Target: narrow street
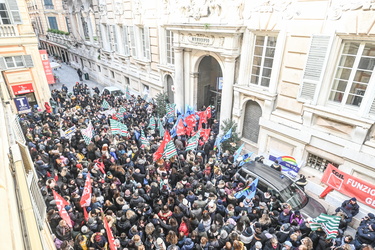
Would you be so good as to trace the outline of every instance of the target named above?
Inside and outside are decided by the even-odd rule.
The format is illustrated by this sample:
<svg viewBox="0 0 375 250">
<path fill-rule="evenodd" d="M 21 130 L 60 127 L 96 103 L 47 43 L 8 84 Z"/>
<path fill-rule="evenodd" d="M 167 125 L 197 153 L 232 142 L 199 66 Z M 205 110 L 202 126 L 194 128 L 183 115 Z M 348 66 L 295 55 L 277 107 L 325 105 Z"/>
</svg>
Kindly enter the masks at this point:
<svg viewBox="0 0 375 250">
<path fill-rule="evenodd" d="M 59 63 L 61 66 L 61 68 L 55 69 L 53 70 L 54 76 L 55 74 L 58 78 L 57 83 L 50 85 L 50 90 L 57 89 L 61 90 L 62 84 L 64 84 L 68 87 L 69 91 L 67 92 L 72 92 L 73 87 L 77 81 L 78 83 L 79 81 L 79 77 L 75 69 L 72 67 L 64 63 Z M 83 83 L 88 85 L 90 89 L 91 95 L 93 92 L 92 88 L 97 87 L 101 90 L 105 87 L 104 86 L 90 79 L 91 80 L 85 80 L 83 76 Z M 51 56 L 49 61 L 53 61 L 57 62 Z"/>
</svg>

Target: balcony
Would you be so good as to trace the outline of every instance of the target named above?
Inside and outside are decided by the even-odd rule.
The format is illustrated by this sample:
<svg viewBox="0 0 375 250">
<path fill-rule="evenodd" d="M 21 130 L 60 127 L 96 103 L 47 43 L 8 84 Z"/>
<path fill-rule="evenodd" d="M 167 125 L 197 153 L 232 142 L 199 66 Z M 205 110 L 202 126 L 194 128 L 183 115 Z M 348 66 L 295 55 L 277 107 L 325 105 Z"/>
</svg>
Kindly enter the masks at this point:
<svg viewBox="0 0 375 250">
<path fill-rule="evenodd" d="M 0 37 L 15 37 L 19 36 L 17 26 L 12 24 L 8 25 L 0 25 Z"/>
<path fill-rule="evenodd" d="M 52 32 L 47 32 L 47 40 L 51 41 L 52 42 L 64 45 L 67 45 L 71 43 L 72 42 L 71 35 L 68 33 L 62 32 L 58 33 Z"/>
</svg>

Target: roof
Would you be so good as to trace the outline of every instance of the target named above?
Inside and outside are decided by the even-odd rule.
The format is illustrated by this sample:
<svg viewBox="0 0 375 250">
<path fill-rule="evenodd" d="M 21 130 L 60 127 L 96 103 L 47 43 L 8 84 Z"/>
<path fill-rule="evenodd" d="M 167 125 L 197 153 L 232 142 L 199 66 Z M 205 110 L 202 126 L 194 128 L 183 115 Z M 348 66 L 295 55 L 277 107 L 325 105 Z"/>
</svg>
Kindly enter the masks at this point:
<svg viewBox="0 0 375 250">
<path fill-rule="evenodd" d="M 278 190 L 282 190 L 284 189 L 293 183 L 293 181 L 289 178 L 280 172 L 264 164 L 256 162 L 248 162 L 250 163 L 245 163 L 242 167 L 242 169 L 246 171 L 246 172 L 253 173 L 261 179 L 262 179 L 266 182 L 270 183 Z"/>
</svg>

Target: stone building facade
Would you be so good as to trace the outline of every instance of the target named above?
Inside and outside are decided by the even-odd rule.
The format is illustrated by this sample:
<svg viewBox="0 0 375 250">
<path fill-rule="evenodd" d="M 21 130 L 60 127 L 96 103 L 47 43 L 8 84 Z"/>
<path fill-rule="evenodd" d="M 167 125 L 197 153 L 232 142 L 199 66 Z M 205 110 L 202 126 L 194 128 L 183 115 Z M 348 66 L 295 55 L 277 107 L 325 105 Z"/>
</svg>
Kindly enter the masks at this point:
<svg viewBox="0 0 375 250">
<path fill-rule="evenodd" d="M 62 2 L 67 5 L 66 13 L 73 37 L 68 48 L 69 60 L 73 66 L 83 68 L 90 76 L 107 85 L 116 85 L 152 97 L 164 90 L 181 111 L 187 104 L 199 109 L 203 106 L 215 105 L 221 122 L 232 117 L 238 124 L 238 131 L 246 145 L 246 150 L 267 156 L 293 156 L 302 167 L 301 171 L 310 177 L 307 189 L 318 195 L 325 187 L 319 182 L 328 162 L 348 173 L 372 183 L 375 183 L 375 78 L 373 74 L 375 59 L 375 2 L 362 0 L 336 0 L 332 1 L 296 0 L 257 0 L 253 1 L 235 0 L 226 1 L 218 0 L 160 0 L 154 1 L 124 0 L 74 1 L 69 0 Z M 346 198 L 336 192 L 326 198 L 332 204 L 337 204 Z"/>
</svg>

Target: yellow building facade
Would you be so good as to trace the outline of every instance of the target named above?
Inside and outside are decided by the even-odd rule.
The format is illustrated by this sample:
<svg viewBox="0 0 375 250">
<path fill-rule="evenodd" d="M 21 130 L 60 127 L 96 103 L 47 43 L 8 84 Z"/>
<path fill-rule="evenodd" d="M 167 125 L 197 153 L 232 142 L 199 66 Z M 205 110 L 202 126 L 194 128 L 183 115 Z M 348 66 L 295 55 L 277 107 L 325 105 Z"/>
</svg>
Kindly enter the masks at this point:
<svg viewBox="0 0 375 250">
<path fill-rule="evenodd" d="M 28 152 L 23 135 L 18 122 L 18 108 L 22 109 L 27 101 L 30 107 L 43 108 L 44 102 L 49 101 L 50 94 L 38 47 L 38 41 L 31 24 L 24 1 L 8 0 L 0 2 L 1 19 L 0 28 L 0 66 L 1 70 L 0 83 L 0 136 L 2 144 L 0 148 L 0 198 L 1 222 L 0 233 L 2 241 L 2 248 L 15 250 L 22 249 L 54 249 L 49 226 L 46 220 L 46 208 L 37 183 L 38 179 L 34 170 L 33 163 Z M 15 99 L 22 100 L 17 105 Z"/>
</svg>

